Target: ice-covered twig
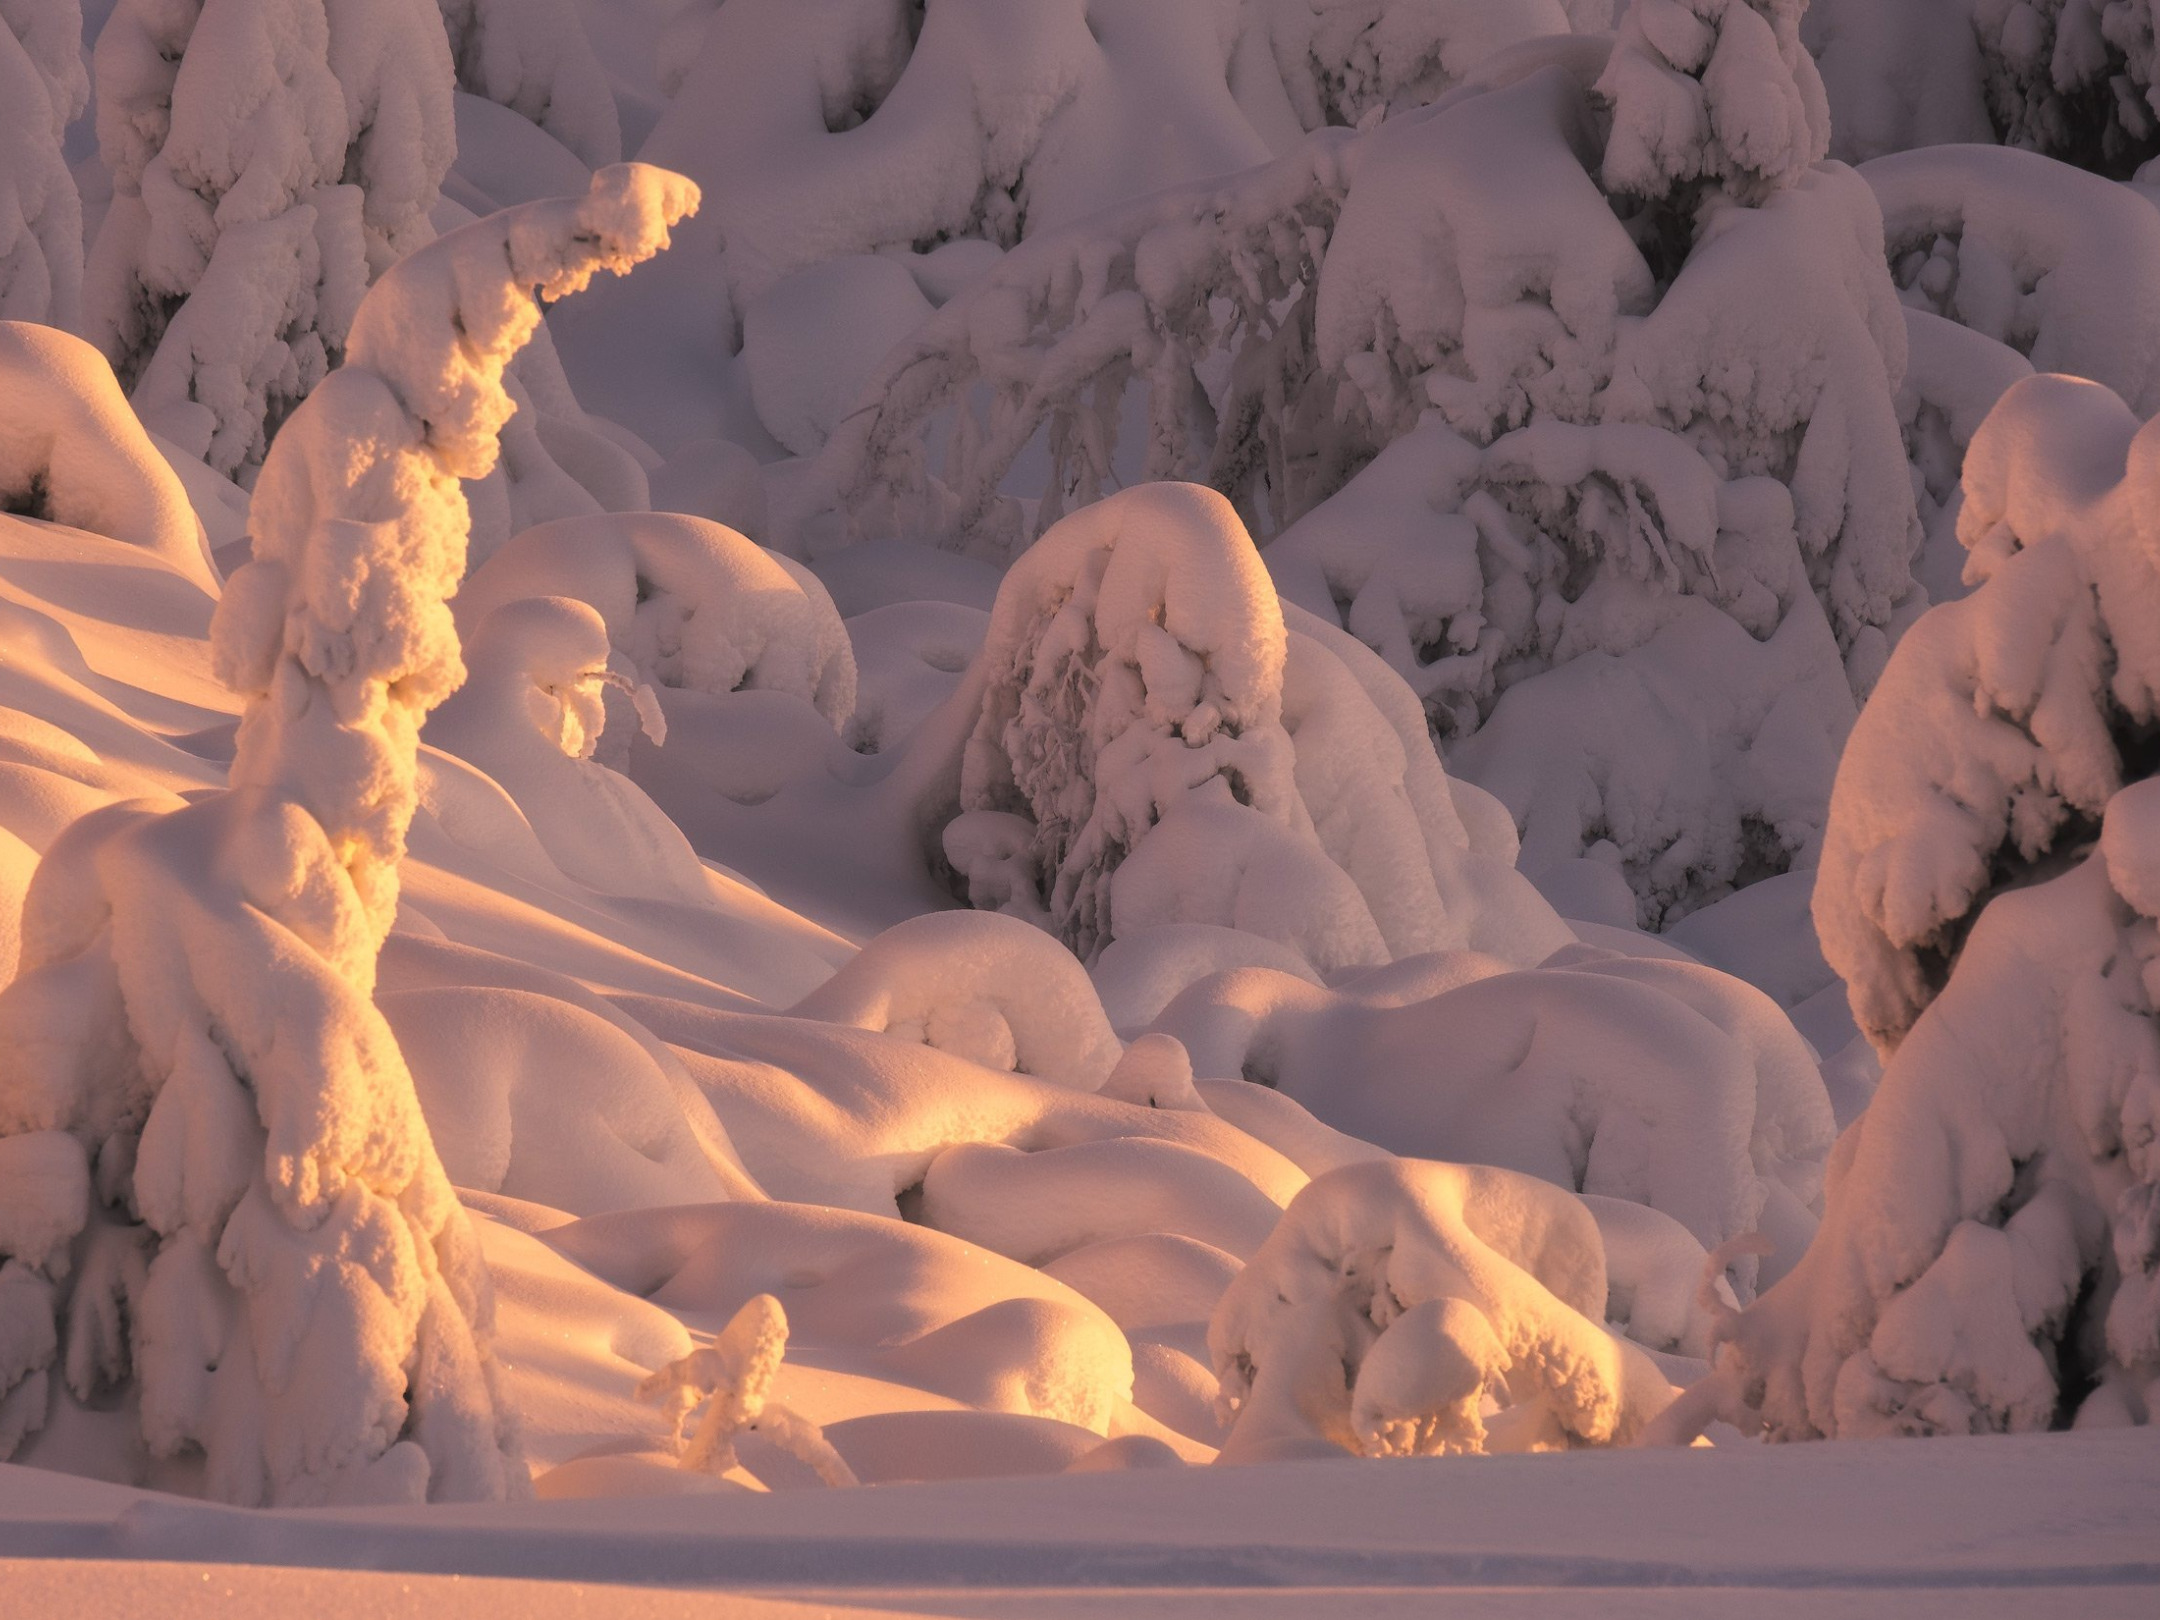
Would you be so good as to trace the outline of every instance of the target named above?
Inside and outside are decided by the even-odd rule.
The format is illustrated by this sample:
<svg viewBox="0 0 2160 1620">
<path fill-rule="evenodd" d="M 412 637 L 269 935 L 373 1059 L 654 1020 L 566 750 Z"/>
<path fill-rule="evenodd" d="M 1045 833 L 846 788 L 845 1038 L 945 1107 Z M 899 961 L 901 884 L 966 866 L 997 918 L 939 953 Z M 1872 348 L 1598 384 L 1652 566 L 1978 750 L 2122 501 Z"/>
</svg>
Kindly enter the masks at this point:
<svg viewBox="0 0 2160 1620">
<path fill-rule="evenodd" d="M 712 1343 L 650 1375 L 637 1386 L 638 1398 L 662 1405 L 672 1420 L 683 1469 L 719 1475 L 738 1465 L 733 1443 L 740 1434 L 754 1431 L 810 1467 L 827 1486 L 853 1486 L 859 1482 L 816 1425 L 771 1398 L 771 1389 L 785 1354 L 788 1326 L 783 1306 L 770 1294 L 759 1294 L 740 1307 Z M 685 1423 L 702 1405 L 704 1414 L 687 1446 L 681 1438 Z"/>
</svg>

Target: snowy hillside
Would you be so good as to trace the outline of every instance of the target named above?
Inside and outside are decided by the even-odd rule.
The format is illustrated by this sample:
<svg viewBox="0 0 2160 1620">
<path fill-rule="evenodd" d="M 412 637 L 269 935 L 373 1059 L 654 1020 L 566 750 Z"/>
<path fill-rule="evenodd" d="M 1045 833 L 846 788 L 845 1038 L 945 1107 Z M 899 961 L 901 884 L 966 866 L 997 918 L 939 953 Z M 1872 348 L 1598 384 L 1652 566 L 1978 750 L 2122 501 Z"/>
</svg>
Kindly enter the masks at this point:
<svg viewBox="0 0 2160 1620">
<path fill-rule="evenodd" d="M 1161 1585 L 1177 1614 L 1265 1585 L 1420 1592 L 1492 1584 L 1564 1613 L 1557 1587 L 1923 1590 L 1967 1613 L 2024 1589 L 2149 1604 L 2160 1358 L 2160 798 L 2160 92 L 2146 7 L 2057 0 L 137 0 L 0 0 L 0 1560 L 82 1557 L 74 1604 L 164 1578 L 123 1558 L 767 1587 L 773 1600 L 959 1613 L 969 1583 L 1045 1615 Z M 999 1525 L 918 1560 L 888 1555 L 941 1514 Z M 313 1603 L 341 1577 L 256 1575 L 246 1603 Z M 1641 1517 L 1668 1493 L 1705 1515 L 1691 1539 Z M 1518 1523 L 1564 1499 L 1564 1557 Z M 660 1544 L 712 1535 L 739 1555 L 723 1569 Z M 38 1564 L 0 1577 L 68 1603 Z"/>
</svg>

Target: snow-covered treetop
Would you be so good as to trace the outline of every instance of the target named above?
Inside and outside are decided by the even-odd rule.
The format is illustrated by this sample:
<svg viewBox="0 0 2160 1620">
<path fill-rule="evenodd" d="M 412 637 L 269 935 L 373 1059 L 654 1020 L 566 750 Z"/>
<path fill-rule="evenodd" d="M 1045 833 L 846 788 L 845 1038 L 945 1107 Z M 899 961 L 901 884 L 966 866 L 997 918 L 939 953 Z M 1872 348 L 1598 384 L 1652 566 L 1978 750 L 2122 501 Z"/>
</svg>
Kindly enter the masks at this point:
<svg viewBox="0 0 2160 1620">
<path fill-rule="evenodd" d="M 1617 42 L 1598 91 L 1613 106 L 1613 124 L 1602 165 L 1605 183 L 1612 191 L 1655 198 L 1698 182 L 1718 184 L 1740 201 L 1753 202 L 1796 179 L 1825 156 L 1831 139 L 1828 103 L 1814 61 L 1800 42 L 1798 24 L 1806 0 L 1633 0 L 1621 22 Z"/>
<path fill-rule="evenodd" d="M 541 321 L 534 295 L 555 299 L 581 288 L 600 268 L 620 273 L 667 245 L 668 227 L 696 205 L 695 187 L 667 172 L 633 164 L 599 171 L 586 197 L 530 203 L 455 231 L 396 265 L 371 291 L 352 325 L 347 362 L 293 416 L 266 461 L 251 510 L 255 557 L 229 580 L 213 632 L 220 675 L 250 699 L 233 768 L 234 784 L 277 785 L 323 822 L 365 899 L 379 938 L 395 906 L 395 869 L 414 802 L 413 753 L 420 721 L 464 676 L 448 601 L 465 569 L 466 504 L 457 480 L 483 478 L 495 464 L 498 433 L 515 407 L 503 384 L 504 366 Z"/>
<path fill-rule="evenodd" d="M 77 320 L 83 257 L 80 199 L 61 150 L 65 128 L 85 106 L 89 85 L 80 54 L 81 18 L 77 0 L 0 0 L 0 319 L 49 321 L 70 327 Z"/>
</svg>

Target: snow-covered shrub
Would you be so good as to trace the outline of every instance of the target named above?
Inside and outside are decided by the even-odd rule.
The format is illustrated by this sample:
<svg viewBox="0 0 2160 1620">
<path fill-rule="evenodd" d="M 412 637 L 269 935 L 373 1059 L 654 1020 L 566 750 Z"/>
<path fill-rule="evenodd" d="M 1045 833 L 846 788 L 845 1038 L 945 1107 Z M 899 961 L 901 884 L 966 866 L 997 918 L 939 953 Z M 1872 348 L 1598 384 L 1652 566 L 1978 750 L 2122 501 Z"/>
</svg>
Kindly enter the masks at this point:
<svg viewBox="0 0 2160 1620">
<path fill-rule="evenodd" d="M 1503 1170 L 1401 1160 L 1343 1167 L 1318 1178 L 1299 1194 L 1272 1235 L 1224 1292 L 1209 1328 L 1209 1347 L 1233 1427 L 1221 1453 L 1226 1460 L 1254 1461 L 1340 1449 L 1368 1456 L 1421 1455 L 1626 1443 L 1669 1398 L 1669 1387 L 1650 1357 L 1603 1326 L 1607 1276 L 1597 1223 L 1579 1200 L 1542 1182 Z"/>
<path fill-rule="evenodd" d="M 437 0 L 461 89 L 515 111 L 559 141 L 587 165 L 596 168 L 617 162 L 623 157 L 622 134 L 613 95 L 572 0 Z"/>
<path fill-rule="evenodd" d="M 555 865 L 573 881 L 602 893 L 703 905 L 712 897 L 709 875 L 682 834 L 630 780 L 595 757 L 609 719 L 602 696 L 612 689 L 629 693 L 625 708 L 654 736 L 665 739 L 665 723 L 651 691 L 614 667 L 605 624 L 590 605 L 559 596 L 512 600 L 486 614 L 463 640 L 469 679 L 428 718 L 426 741 L 477 766 L 516 802 Z"/>
<path fill-rule="evenodd" d="M 1782 1435 L 1956 1432 L 2150 1420 L 2160 1365 L 2160 1038 L 2148 968 L 2160 948 L 2160 822 L 2149 777 L 2160 698 L 2160 504 L 2155 432 L 2098 384 L 2045 375 L 2013 386 L 1973 439 L 1958 534 L 1970 550 L 1973 595 L 1925 614 L 1898 647 L 1842 761 L 1814 907 L 1825 954 L 1848 982 L 1855 1017 L 1888 1058 L 1880 1090 L 1833 1156 L 1822 1232 L 1797 1270 L 1723 1331 L 1731 1341 L 1710 1396 Z"/>
<path fill-rule="evenodd" d="M 453 155 L 452 72 L 439 15 L 423 0 L 120 0 L 98 37 L 94 53 L 99 144 L 115 193 L 91 250 L 85 293 L 85 324 L 153 426 L 229 475 L 258 468 L 276 427 L 338 361 L 368 278 L 433 234 L 427 216 Z"/>
<path fill-rule="evenodd" d="M 0 997 L 0 1128 L 10 1140 L 44 1132 L 94 1180 L 96 1200 L 68 1199 L 61 1225 L 89 1228 L 84 1253 L 136 1258 L 70 1270 L 46 1225 L 6 1233 L 11 1268 L 49 1281 L 60 1329 L 31 1376 L 59 1357 L 78 1398 L 133 1374 L 145 1444 L 159 1457 L 199 1452 L 208 1493 L 241 1502 L 494 1497 L 524 1488 L 524 1475 L 490 1355 L 488 1277 L 432 1144 L 394 1035 L 372 1001 L 376 956 L 397 911 L 398 865 L 416 802 L 418 725 L 463 675 L 447 599 L 463 571 L 466 508 L 458 480 L 485 475 L 510 406 L 502 371 L 540 319 L 533 292 L 556 298 L 652 254 L 696 197 L 686 182 L 655 170 L 603 170 L 588 197 L 528 205 L 443 238 L 386 274 L 354 317 L 348 360 L 296 412 L 265 464 L 251 512 L 256 555 L 228 580 L 211 637 L 219 674 L 246 699 L 228 791 L 168 813 L 122 803 L 79 820 L 47 851 L 26 900 L 21 974 Z"/>
<path fill-rule="evenodd" d="M 793 543 L 829 546 L 846 526 L 915 530 L 998 553 L 1020 540 L 1030 515 L 1000 490 L 1022 449 L 1041 434 L 1054 466 L 1034 526 L 1098 496 L 1138 459 L 1147 477 L 1195 477 L 1227 493 L 1259 534 L 1286 595 L 1371 644 L 1419 694 L 1441 739 L 1495 731 L 1464 772 L 1551 829 L 1541 861 L 1615 842 L 1650 923 L 1813 856 L 1837 746 L 1911 599 L 1918 525 L 1893 402 L 1906 344 L 1872 195 L 1849 171 L 1820 162 L 1828 134 L 1819 80 L 1794 31 L 1795 6 L 1731 3 L 1631 9 L 1615 41 L 1555 35 L 1503 52 L 1438 102 L 1357 137 L 1320 136 L 1276 162 L 1020 244 L 890 354 L 778 514 Z M 1559 749 L 1521 741 L 1585 697 L 1529 698 L 1532 678 L 1579 661 L 1600 712 Z M 1131 382 L 1145 384 L 1145 454 L 1118 459 L 1117 433 Z M 926 459 L 933 431 L 947 435 L 941 474 Z"/>
<path fill-rule="evenodd" d="M 103 358 L 85 342 L 47 326 L 0 320 L 0 509 L 62 523 L 145 547 L 207 587 L 212 578 L 201 526 L 177 477 L 144 432 Z"/>
<path fill-rule="evenodd" d="M 721 524 L 680 513 L 628 513 L 557 520 L 522 532 L 487 559 L 461 588 L 455 604 L 461 625 L 473 627 L 502 604 L 528 597 L 563 596 L 587 603 L 599 613 L 613 648 L 629 661 L 640 681 L 661 689 L 715 695 L 751 689 L 789 693 L 810 703 L 835 732 L 845 727 L 855 705 L 856 669 L 848 634 L 824 587 L 803 564 L 763 549 Z"/>
<path fill-rule="evenodd" d="M 1468 942 L 1537 958 L 1566 936 L 1503 861 L 1474 844 L 1416 722 L 1405 740 L 1336 649 L 1285 624 L 1272 584 L 1227 501 L 1193 485 L 1159 485 L 1128 491 L 1070 515 L 1017 560 L 1001 584 L 983 648 L 947 711 L 969 729 L 953 736 L 943 802 L 931 805 L 933 831 L 970 904 L 1036 920 L 1089 960 L 1118 936 L 1162 923 L 1214 923 L 1286 943 L 1322 972 Z"/>
<path fill-rule="evenodd" d="M 771 1397 L 771 1386 L 785 1353 L 788 1325 L 784 1309 L 771 1294 L 760 1294 L 744 1304 L 709 1345 L 661 1370 L 638 1386 L 640 1398 L 663 1403 L 673 1419 L 679 1445 L 682 1426 L 702 1403 L 705 1412 L 692 1439 L 680 1452 L 681 1467 L 721 1475 L 736 1465 L 733 1440 L 745 1431 L 762 1434 L 806 1462 L 828 1486 L 852 1486 L 859 1482 L 817 1427 Z"/>
<path fill-rule="evenodd" d="M 61 149 L 65 128 L 86 106 L 89 87 L 79 51 L 82 23 L 78 0 L 9 0 L 0 6 L 0 320 L 42 321 L 72 327 L 78 318 L 83 264 L 81 200 Z"/>
</svg>

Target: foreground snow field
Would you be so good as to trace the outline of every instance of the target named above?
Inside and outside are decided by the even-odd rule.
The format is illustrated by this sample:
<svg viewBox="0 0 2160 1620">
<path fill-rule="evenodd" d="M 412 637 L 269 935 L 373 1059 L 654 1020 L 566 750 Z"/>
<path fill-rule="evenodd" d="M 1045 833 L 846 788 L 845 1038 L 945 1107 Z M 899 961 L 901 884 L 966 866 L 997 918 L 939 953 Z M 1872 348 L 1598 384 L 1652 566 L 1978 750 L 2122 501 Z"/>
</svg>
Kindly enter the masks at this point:
<svg viewBox="0 0 2160 1620">
<path fill-rule="evenodd" d="M 335 1584 L 329 1570 L 373 1573 L 339 1601 L 371 1613 L 476 1612 L 499 1600 L 536 1615 L 674 1614 L 667 1588 L 728 1592 L 744 1599 L 680 1612 L 752 1617 L 824 1614 L 1286 1616 L 1981 1615 L 2146 1616 L 2160 1599 L 2160 1557 L 2149 1512 L 2160 1486 L 2160 1447 L 2147 1432 L 2092 1435 L 1507 1459 L 1467 1469 L 1417 1462 L 1318 1462 L 718 1499 L 252 1515 L 0 1468 L 0 1559 L 64 1555 L 72 1592 L 176 1602 L 176 1614 L 262 1612 Z M 36 1566 L 4 1562 L 13 1615 L 63 1615 L 60 1586 L 16 1579 Z M 232 1589 L 239 1609 L 187 1608 L 191 1593 Z M 581 1583 L 575 1600 L 545 1588 L 490 1585 L 518 1579 Z M 451 1575 L 487 1578 L 453 1586 L 419 1579 Z"/>
<path fill-rule="evenodd" d="M 842 1614 L 2152 1614 L 2160 1600 L 2160 58 L 2143 0 L 882 0 L 0 0 L 0 1620 L 67 1610 Z"/>
</svg>

